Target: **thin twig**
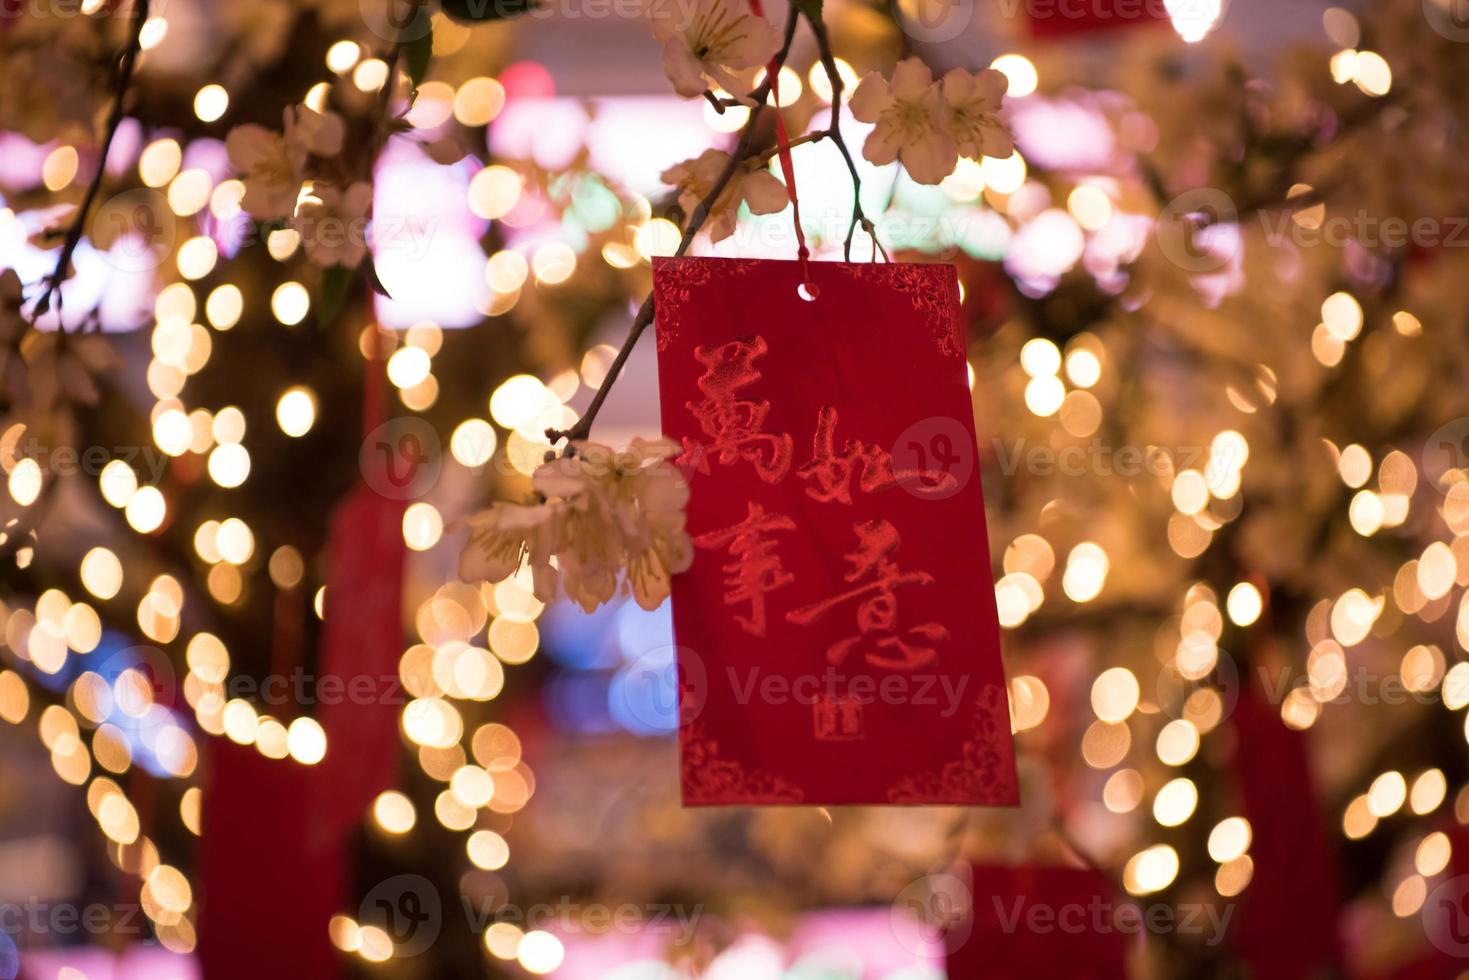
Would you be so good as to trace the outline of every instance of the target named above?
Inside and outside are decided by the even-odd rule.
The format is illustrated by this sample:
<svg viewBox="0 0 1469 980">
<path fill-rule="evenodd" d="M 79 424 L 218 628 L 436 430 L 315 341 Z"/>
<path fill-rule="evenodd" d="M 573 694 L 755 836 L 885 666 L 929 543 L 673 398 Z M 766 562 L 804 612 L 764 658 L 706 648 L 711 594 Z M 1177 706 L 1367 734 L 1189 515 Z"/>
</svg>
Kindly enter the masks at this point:
<svg viewBox="0 0 1469 980">
<path fill-rule="evenodd" d="M 65 331 L 60 317 L 61 305 L 60 286 L 69 273 L 72 257 L 81 240 L 91 208 L 100 192 L 110 148 L 124 117 L 124 103 L 134 75 L 141 50 L 141 32 L 148 19 L 150 0 L 137 0 L 131 34 L 118 66 L 113 99 L 95 173 L 66 235 L 53 273 L 46 279 L 44 288 L 34 305 L 30 317 L 32 325 L 50 309 L 52 295 L 56 296 L 58 331 Z"/>
<path fill-rule="evenodd" d="M 783 150 L 788 150 L 800 145 L 818 142 L 830 136 L 830 130 L 817 130 L 790 141 L 783 146 L 771 147 L 760 154 L 760 160 L 767 162 Z"/>
<path fill-rule="evenodd" d="M 782 45 L 763 81 L 750 95 L 750 116 L 745 125 L 737 145 L 723 171 L 689 218 L 673 257 L 683 256 L 712 211 L 716 202 L 738 169 L 752 153 L 753 138 L 772 86 L 789 53 L 799 19 L 799 10 L 792 4 L 785 28 Z M 588 438 L 595 418 L 641 335 L 652 322 L 654 315 L 654 302 L 651 291 L 641 305 L 627 336 L 609 368 L 606 375 L 583 416 L 568 429 L 547 428 L 546 436 L 553 444 L 563 438 L 568 440 L 568 451 L 574 451 L 572 445 Z"/>
<path fill-rule="evenodd" d="M 851 248 L 856 229 L 859 224 L 871 237 L 874 247 L 873 260 L 880 251 L 885 260 L 891 260 L 878 238 L 874 224 L 865 214 L 860 201 L 861 181 L 854 159 L 840 130 L 840 110 L 842 102 L 843 82 L 836 66 L 834 54 L 826 28 L 820 16 L 813 16 L 808 12 L 807 17 L 818 45 L 821 61 L 828 77 L 831 90 L 831 115 L 827 132 L 840 151 L 848 168 L 853 185 L 853 211 L 849 229 L 844 242 L 844 259 L 851 262 Z"/>
</svg>

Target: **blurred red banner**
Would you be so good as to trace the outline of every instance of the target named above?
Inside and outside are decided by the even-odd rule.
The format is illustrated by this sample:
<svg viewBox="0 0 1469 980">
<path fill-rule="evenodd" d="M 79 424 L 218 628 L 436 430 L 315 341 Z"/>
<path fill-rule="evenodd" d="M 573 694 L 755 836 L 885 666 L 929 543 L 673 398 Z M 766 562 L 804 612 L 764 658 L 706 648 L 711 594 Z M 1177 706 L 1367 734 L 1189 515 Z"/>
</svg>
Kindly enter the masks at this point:
<svg viewBox="0 0 1469 980">
<path fill-rule="evenodd" d="M 951 942 L 945 966 L 950 980 L 998 978 L 1005 980 L 1124 980 L 1128 937 L 1144 931 L 1143 910 L 1134 902 L 1120 902 L 1110 882 L 1093 870 L 1039 865 L 1015 866 L 974 866 L 972 888 L 972 917 Z"/>
</svg>

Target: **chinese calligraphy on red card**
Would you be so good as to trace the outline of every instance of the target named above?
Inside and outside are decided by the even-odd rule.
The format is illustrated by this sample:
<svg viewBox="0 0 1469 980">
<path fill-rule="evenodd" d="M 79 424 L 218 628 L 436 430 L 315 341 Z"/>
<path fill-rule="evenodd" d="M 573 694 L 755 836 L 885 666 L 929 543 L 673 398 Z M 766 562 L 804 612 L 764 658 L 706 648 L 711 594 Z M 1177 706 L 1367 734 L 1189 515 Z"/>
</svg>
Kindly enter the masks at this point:
<svg viewBox="0 0 1469 980">
<path fill-rule="evenodd" d="M 814 263 L 809 267 L 817 298 L 804 299 L 798 262 L 679 258 L 655 261 L 654 282 L 663 430 L 683 447 L 677 461 L 689 478 L 688 527 L 697 553 L 692 569 L 674 579 L 672 594 L 680 664 L 683 789 L 686 804 L 1015 804 L 1018 796 L 954 270 L 944 265 Z"/>
</svg>

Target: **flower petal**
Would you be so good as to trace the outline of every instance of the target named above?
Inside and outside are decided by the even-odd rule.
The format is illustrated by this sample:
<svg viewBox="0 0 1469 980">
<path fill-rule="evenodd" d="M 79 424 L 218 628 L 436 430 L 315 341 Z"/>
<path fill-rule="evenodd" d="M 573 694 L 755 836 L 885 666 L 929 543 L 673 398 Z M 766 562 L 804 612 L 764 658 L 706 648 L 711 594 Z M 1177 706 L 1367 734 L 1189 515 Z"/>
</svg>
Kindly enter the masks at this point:
<svg viewBox="0 0 1469 980">
<path fill-rule="evenodd" d="M 992 68 L 985 68 L 974 76 L 974 90 L 981 97 L 987 100 L 993 100 L 996 107 L 1008 91 L 1009 78 L 1004 73 Z"/>
<path fill-rule="evenodd" d="M 369 211 L 373 202 L 373 189 L 371 184 L 365 181 L 359 181 L 351 185 L 342 197 L 340 208 L 343 217 L 356 218 L 363 216 Z"/>
<path fill-rule="evenodd" d="M 732 30 L 738 39 L 735 43 L 725 46 L 712 60 L 735 69 L 746 69 L 767 64 L 775 55 L 781 46 L 781 34 L 767 21 L 751 12 L 736 21 Z"/>
<path fill-rule="evenodd" d="M 944 99 L 952 106 L 958 107 L 968 102 L 975 97 L 975 77 L 962 68 L 955 68 L 945 73 L 941 80 L 941 88 Z"/>
<path fill-rule="evenodd" d="M 703 65 L 696 57 L 681 37 L 673 37 L 668 39 L 664 45 L 662 59 L 662 66 L 676 93 L 687 98 L 698 98 L 707 87 L 703 72 Z"/>
<path fill-rule="evenodd" d="M 863 156 L 871 163 L 880 166 L 892 163 L 898 156 L 900 145 L 898 141 L 888 138 L 880 128 L 868 135 L 863 147 Z"/>
<path fill-rule="evenodd" d="M 849 101 L 849 107 L 853 116 L 861 122 L 875 123 L 883 110 L 891 103 L 892 98 L 887 81 L 878 72 L 869 72 L 861 80 Z"/>
<path fill-rule="evenodd" d="M 259 164 L 280 153 L 281 139 L 279 135 L 257 124 L 244 124 L 232 128 L 226 138 L 226 151 L 231 164 L 238 172 L 247 173 Z"/>
<path fill-rule="evenodd" d="M 912 57 L 898 63 L 892 72 L 891 91 L 894 98 L 901 100 L 915 100 L 924 96 L 933 84 L 932 71 L 920 58 Z"/>
<path fill-rule="evenodd" d="M 740 190 L 752 214 L 760 215 L 780 213 L 786 207 L 790 199 L 786 186 L 767 170 L 758 170 L 748 175 L 741 181 Z"/>
<path fill-rule="evenodd" d="M 901 161 L 910 176 L 919 184 L 938 184 L 953 171 L 957 163 L 958 153 L 956 145 L 948 135 L 935 130 L 913 143 L 904 145 L 900 152 Z"/>
<path fill-rule="evenodd" d="M 1003 159 L 1007 158 L 1014 153 L 1015 147 L 1011 134 L 1004 127 L 986 127 L 982 130 L 981 149 L 982 155 Z"/>
</svg>

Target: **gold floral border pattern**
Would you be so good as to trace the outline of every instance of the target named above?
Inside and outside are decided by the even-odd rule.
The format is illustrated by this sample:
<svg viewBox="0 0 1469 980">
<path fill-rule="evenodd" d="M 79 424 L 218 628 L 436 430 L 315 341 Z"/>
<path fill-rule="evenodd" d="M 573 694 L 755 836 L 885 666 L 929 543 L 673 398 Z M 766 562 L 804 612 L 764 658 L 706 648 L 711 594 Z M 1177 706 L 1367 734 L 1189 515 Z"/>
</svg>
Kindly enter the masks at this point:
<svg viewBox="0 0 1469 980">
<path fill-rule="evenodd" d="M 749 773 L 741 763 L 720 757 L 718 742 L 708 738 L 699 724 L 689 725 L 683 734 L 681 756 L 685 803 L 710 805 L 799 804 L 805 800 L 801 789 L 783 778 L 764 773 Z"/>
<path fill-rule="evenodd" d="M 706 285 L 718 277 L 743 275 L 760 265 L 760 260 L 730 260 L 698 258 L 669 258 L 659 263 L 654 275 L 654 320 L 656 347 L 659 351 L 665 350 L 672 338 L 676 336 L 681 320 L 681 307 L 690 297 L 693 290 Z"/>
<path fill-rule="evenodd" d="M 858 280 L 870 280 L 910 295 L 914 308 L 927 318 L 933 338 L 942 354 L 952 357 L 962 357 L 964 350 L 956 291 L 950 287 L 945 274 L 946 266 L 935 263 L 844 263 L 839 267 Z"/>
<path fill-rule="evenodd" d="M 893 803 L 911 803 L 975 805 L 980 804 L 1003 805 L 1015 803 L 1016 787 L 1013 754 L 1002 749 L 1010 735 L 1010 722 L 1007 701 L 1000 685 L 985 685 L 976 703 L 971 737 L 962 744 L 960 757 L 937 769 L 903 778 L 888 791 L 888 800 Z"/>
</svg>

